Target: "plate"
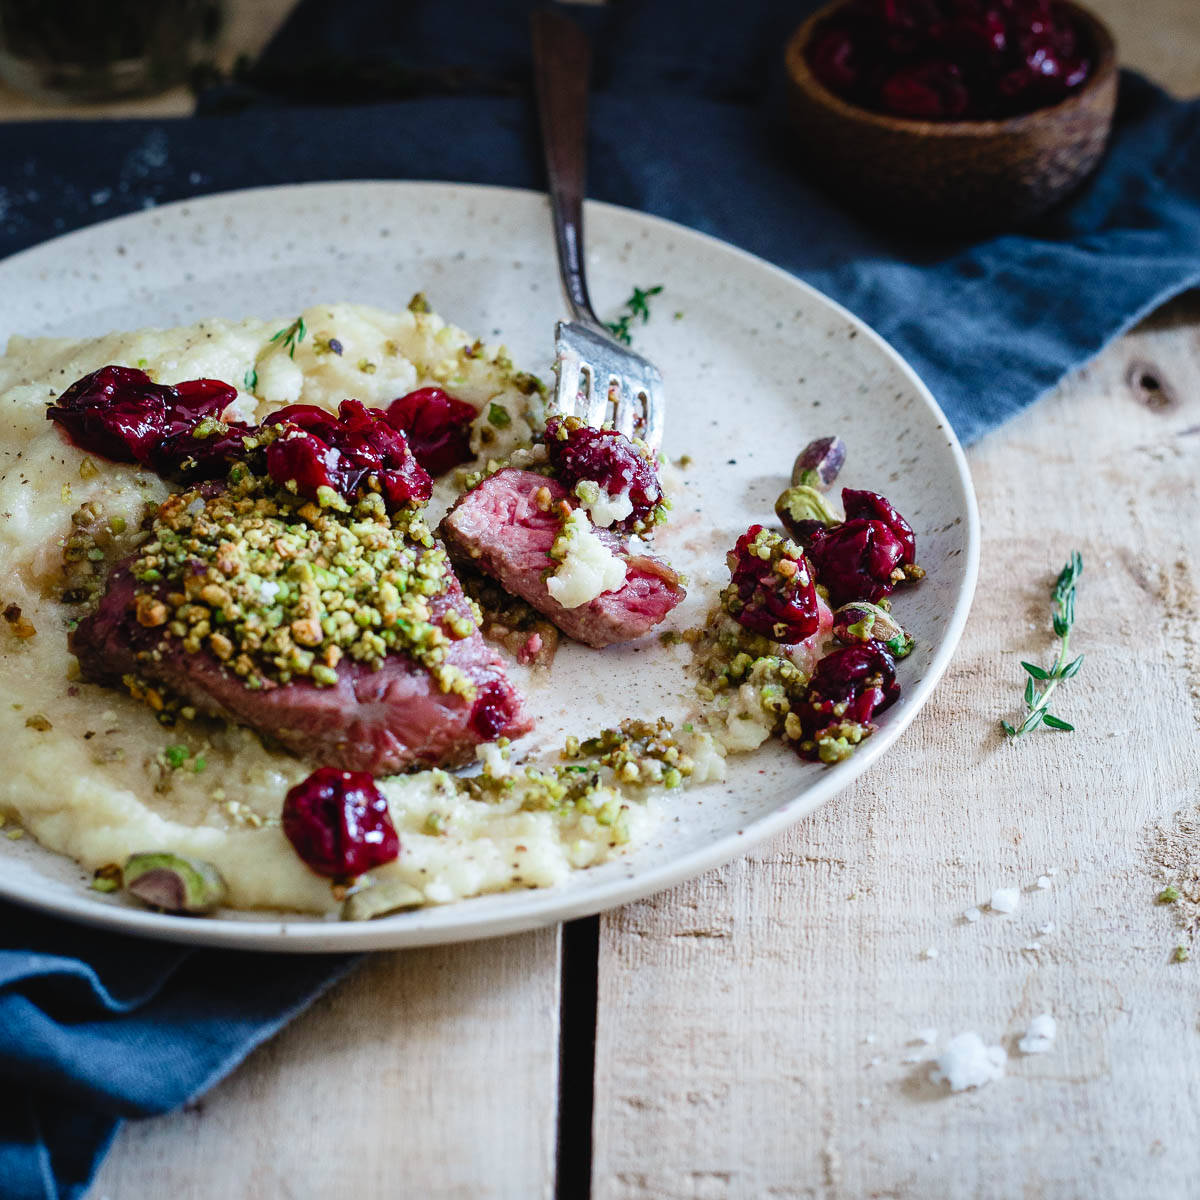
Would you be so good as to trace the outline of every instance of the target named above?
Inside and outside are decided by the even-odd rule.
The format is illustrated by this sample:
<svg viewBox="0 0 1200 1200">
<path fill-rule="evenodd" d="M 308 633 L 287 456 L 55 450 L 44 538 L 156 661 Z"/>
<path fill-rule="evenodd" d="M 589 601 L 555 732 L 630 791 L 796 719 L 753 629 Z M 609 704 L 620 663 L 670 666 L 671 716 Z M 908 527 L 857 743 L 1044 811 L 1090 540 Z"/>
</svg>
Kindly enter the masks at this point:
<svg viewBox="0 0 1200 1200">
<path fill-rule="evenodd" d="M 916 651 L 899 666 L 904 695 L 853 757 L 832 767 L 804 763 L 775 742 L 729 761 L 727 781 L 673 796 L 653 839 L 625 857 L 584 872 L 557 888 L 503 893 L 359 924 L 259 912 L 200 919 L 159 915 L 88 891 L 83 869 L 27 840 L 0 840 L 0 896 L 94 926 L 190 943 L 313 952 L 442 943 L 505 934 L 596 912 L 650 894 L 724 862 L 810 813 L 884 755 L 919 711 L 947 665 L 966 619 L 978 569 L 978 518 L 966 461 L 954 435 L 928 390 L 894 350 L 840 306 L 778 268 L 700 233 L 630 210 L 590 203 L 587 210 L 591 290 L 602 313 L 617 312 L 634 286 L 662 285 L 649 323 L 636 328 L 637 347 L 661 367 L 669 391 L 664 451 L 673 459 L 689 455 L 661 549 L 691 577 L 692 595 L 676 624 L 695 623 L 725 577 L 723 552 L 750 523 L 768 520 L 798 448 L 814 437 L 837 432 L 850 448 L 842 482 L 884 492 L 914 526 L 927 579 L 895 597 L 897 614 L 916 639 Z M 278 316 L 320 301 L 349 300 L 398 309 L 419 289 L 447 319 L 487 339 L 503 340 L 516 363 L 548 377 L 555 320 L 562 310 L 547 199 L 539 193 L 435 183 L 355 182 L 258 189 L 187 201 L 103 223 L 41 245 L 0 263 L 0 333 L 88 336 L 115 329 L 186 324 L 207 316 Z M 686 650 L 651 639 L 600 653 L 564 645 L 545 689 L 531 699 L 547 745 L 566 732 L 588 733 L 625 717 L 684 711 Z"/>
</svg>

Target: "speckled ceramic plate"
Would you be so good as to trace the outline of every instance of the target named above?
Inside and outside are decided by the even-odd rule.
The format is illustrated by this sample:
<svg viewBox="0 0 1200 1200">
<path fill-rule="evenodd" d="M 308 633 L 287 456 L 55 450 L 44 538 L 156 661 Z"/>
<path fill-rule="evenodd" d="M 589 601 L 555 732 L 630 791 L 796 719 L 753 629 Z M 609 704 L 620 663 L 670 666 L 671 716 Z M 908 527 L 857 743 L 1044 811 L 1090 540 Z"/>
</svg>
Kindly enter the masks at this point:
<svg viewBox="0 0 1200 1200">
<path fill-rule="evenodd" d="M 89 891 L 83 870 L 29 841 L 0 840 L 0 896 L 86 923 L 180 941 L 273 950 L 328 951 L 424 944 L 498 935 L 588 914 L 641 897 L 721 863 L 803 817 L 887 753 L 930 694 L 959 640 L 976 580 L 979 522 L 963 452 L 931 395 L 897 354 L 847 311 L 781 270 L 699 233 L 631 211 L 593 204 L 587 211 L 592 291 L 602 312 L 616 312 L 634 285 L 663 285 L 649 324 L 637 327 L 637 346 L 661 367 L 669 393 L 665 449 L 671 458 L 690 455 L 660 549 L 691 578 L 690 600 L 672 618 L 677 627 L 696 623 L 725 576 L 723 552 L 750 523 L 768 520 L 797 449 L 813 437 L 838 432 L 850 446 L 843 482 L 884 491 L 913 524 L 927 579 L 895 597 L 896 612 L 916 639 L 916 651 L 899 666 L 904 697 L 881 718 L 879 731 L 849 760 L 832 768 L 802 763 L 778 744 L 729 760 L 728 781 L 674 795 L 653 840 L 618 861 L 579 873 L 563 887 L 482 897 L 362 924 L 261 913 L 186 919 L 155 914 Z M 352 300 L 395 309 L 423 289 L 439 312 L 466 329 L 507 343 L 516 362 L 548 377 L 554 321 L 562 312 L 547 200 L 537 193 L 437 184 L 378 182 L 325 184 L 254 190 L 185 202 L 91 227 L 0 262 L 0 333 L 92 336 L 107 330 L 190 323 L 204 316 L 273 316 L 322 301 Z M 560 744 L 564 732 L 587 733 L 631 715 L 683 714 L 688 706 L 684 648 L 666 648 L 653 636 L 640 645 L 597 652 L 572 644 L 561 649 L 548 682 L 531 695 L 540 745 Z"/>
</svg>

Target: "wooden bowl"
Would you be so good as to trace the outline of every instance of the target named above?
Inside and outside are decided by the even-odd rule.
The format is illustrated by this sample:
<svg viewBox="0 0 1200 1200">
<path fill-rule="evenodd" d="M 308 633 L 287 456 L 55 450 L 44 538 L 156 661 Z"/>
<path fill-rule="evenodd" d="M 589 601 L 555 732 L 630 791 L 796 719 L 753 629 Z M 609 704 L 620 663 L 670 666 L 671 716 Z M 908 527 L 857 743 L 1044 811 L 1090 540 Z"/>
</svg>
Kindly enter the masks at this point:
<svg viewBox="0 0 1200 1200">
<path fill-rule="evenodd" d="M 877 224 L 902 225 L 930 232 L 977 232 L 1013 228 L 1030 221 L 1070 194 L 1095 168 L 1105 149 L 1115 107 L 1118 75 L 1114 39 L 1103 23 L 1078 4 L 1067 5 L 1094 48 L 1094 69 L 1081 88 L 1056 105 L 1002 120 L 928 121 L 900 118 L 860 108 L 831 93 L 811 72 L 805 53 L 815 30 L 846 2 L 835 0 L 812 15 L 793 35 L 786 48 L 791 118 L 808 173 Z"/>
</svg>

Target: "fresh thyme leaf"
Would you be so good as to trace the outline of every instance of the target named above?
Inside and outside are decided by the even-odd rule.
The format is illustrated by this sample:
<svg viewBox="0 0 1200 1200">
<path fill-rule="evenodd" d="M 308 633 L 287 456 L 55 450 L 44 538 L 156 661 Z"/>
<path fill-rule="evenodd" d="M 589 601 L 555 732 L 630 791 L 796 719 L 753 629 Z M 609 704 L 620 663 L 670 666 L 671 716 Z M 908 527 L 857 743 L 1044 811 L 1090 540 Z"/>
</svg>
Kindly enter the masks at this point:
<svg viewBox="0 0 1200 1200">
<path fill-rule="evenodd" d="M 256 368 L 252 366 L 245 372 L 243 383 L 246 390 L 253 393 L 257 387 L 258 381 L 258 376 Z"/>
<path fill-rule="evenodd" d="M 1002 728 L 1007 737 L 1014 739 L 1041 725 L 1057 730 L 1069 732 L 1074 730 L 1074 726 L 1049 712 L 1049 699 L 1058 683 L 1077 674 L 1082 665 L 1084 655 L 1068 660 L 1069 636 L 1075 620 L 1076 587 L 1083 570 L 1082 556 L 1074 550 L 1057 577 L 1052 589 L 1052 624 L 1055 634 L 1060 640 L 1059 652 L 1053 665 L 1048 669 L 1022 660 L 1021 665 L 1029 677 L 1026 681 L 1023 699 L 1028 713 L 1018 728 L 1006 721 L 1001 721 Z M 1046 685 L 1039 691 L 1036 685 L 1039 681 Z"/>
<path fill-rule="evenodd" d="M 616 339 L 626 345 L 632 345 L 631 326 L 636 318 L 640 318 L 643 324 L 647 322 L 650 316 L 649 299 L 663 292 L 663 285 L 656 285 L 644 289 L 635 286 L 625 305 L 625 312 L 612 322 L 607 323 L 607 327 Z"/>
<path fill-rule="evenodd" d="M 270 339 L 271 344 L 280 344 L 282 349 L 286 350 L 293 360 L 296 347 L 305 338 L 307 331 L 302 315 L 290 325 L 276 332 Z"/>
</svg>

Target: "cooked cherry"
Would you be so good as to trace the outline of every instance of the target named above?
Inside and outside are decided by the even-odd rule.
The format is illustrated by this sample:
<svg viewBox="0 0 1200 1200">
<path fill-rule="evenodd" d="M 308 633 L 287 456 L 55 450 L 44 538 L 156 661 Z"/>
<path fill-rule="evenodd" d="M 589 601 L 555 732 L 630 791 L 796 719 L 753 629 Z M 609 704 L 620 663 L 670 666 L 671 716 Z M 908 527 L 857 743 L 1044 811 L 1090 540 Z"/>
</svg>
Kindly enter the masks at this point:
<svg viewBox="0 0 1200 1200">
<path fill-rule="evenodd" d="M 743 627 L 777 642 L 788 644 L 799 642 L 816 632 L 820 623 L 820 614 L 814 582 L 808 562 L 798 547 L 760 525 L 754 525 L 740 537 L 727 557 L 732 581 L 723 594 L 723 601 L 728 611 Z"/>
<path fill-rule="evenodd" d="M 1084 35 L 1067 6 L 1055 0 L 851 0 L 818 27 L 806 53 L 814 74 L 834 93 L 865 108 L 915 119 L 936 120 L 1001 118 L 1057 103 L 1086 81 L 1091 69 Z"/>
<path fill-rule="evenodd" d="M 645 528 L 652 521 L 655 508 L 664 498 L 656 467 L 651 457 L 619 432 L 586 426 L 575 418 L 553 417 L 547 423 L 545 440 L 550 462 L 558 479 L 572 492 L 581 480 L 593 481 L 611 496 L 627 493 L 634 508 L 628 517 L 613 527 L 627 532 Z"/>
<path fill-rule="evenodd" d="M 47 410 L 47 418 L 57 423 L 75 446 L 113 461 L 139 463 L 167 476 L 202 474 L 204 466 L 220 459 L 219 473 L 224 473 L 226 445 L 217 454 L 213 447 L 233 430 L 234 436 L 248 428 L 239 423 L 222 426 L 218 419 L 236 398 L 236 389 L 220 381 L 200 379 L 173 386 L 154 383 L 145 371 L 110 364 L 76 381 Z"/>
<path fill-rule="evenodd" d="M 399 839 L 391 820 L 386 800 L 369 773 L 341 771 L 331 767 L 321 767 L 287 792 L 282 811 L 283 831 L 301 859 L 316 873 L 333 878 L 354 877 L 397 858 L 400 851 Z"/>
<path fill-rule="evenodd" d="M 915 562 L 915 535 L 907 520 L 881 495 L 874 492 L 844 488 L 842 492 L 843 506 L 847 520 L 859 518 L 882 521 L 905 548 L 902 563 Z"/>
<path fill-rule="evenodd" d="M 387 419 L 396 428 L 403 432 L 416 459 L 429 474 L 436 477 L 471 459 L 470 436 L 471 426 L 478 414 L 472 406 L 450 396 L 440 387 L 429 387 L 416 390 L 392 402 L 387 409 Z"/>
<path fill-rule="evenodd" d="M 432 492 L 432 481 L 411 452 L 403 433 L 392 426 L 380 410 L 368 409 L 355 399 L 341 403 L 337 416 L 311 405 L 291 405 L 270 414 L 263 424 L 269 427 L 282 427 L 282 432 L 268 447 L 266 457 L 267 473 L 281 485 L 294 484 L 299 494 L 317 500 L 320 487 L 327 487 L 349 501 L 363 484 L 376 486 L 390 508 L 427 502 Z"/>
<path fill-rule="evenodd" d="M 483 740 L 492 741 L 510 727 L 517 714 L 519 699 L 515 690 L 498 681 L 492 681 L 479 687 L 469 720 L 470 728 Z"/>
<path fill-rule="evenodd" d="M 801 755 L 808 758 L 828 758 L 820 744 L 822 739 L 840 739 L 852 745 L 872 731 L 873 716 L 890 706 L 900 695 L 893 657 L 881 642 L 871 640 L 834 651 L 820 660 L 808 685 L 808 693 L 803 703 L 792 708 L 801 728 L 791 734 Z"/>
<path fill-rule="evenodd" d="M 816 530 L 809 540 L 807 551 L 818 581 L 828 589 L 830 604 L 836 607 L 854 600 L 862 599 L 877 603 L 889 594 L 902 576 L 900 570 L 905 551 L 903 544 L 882 521 L 855 519 L 830 528 Z"/>
</svg>

